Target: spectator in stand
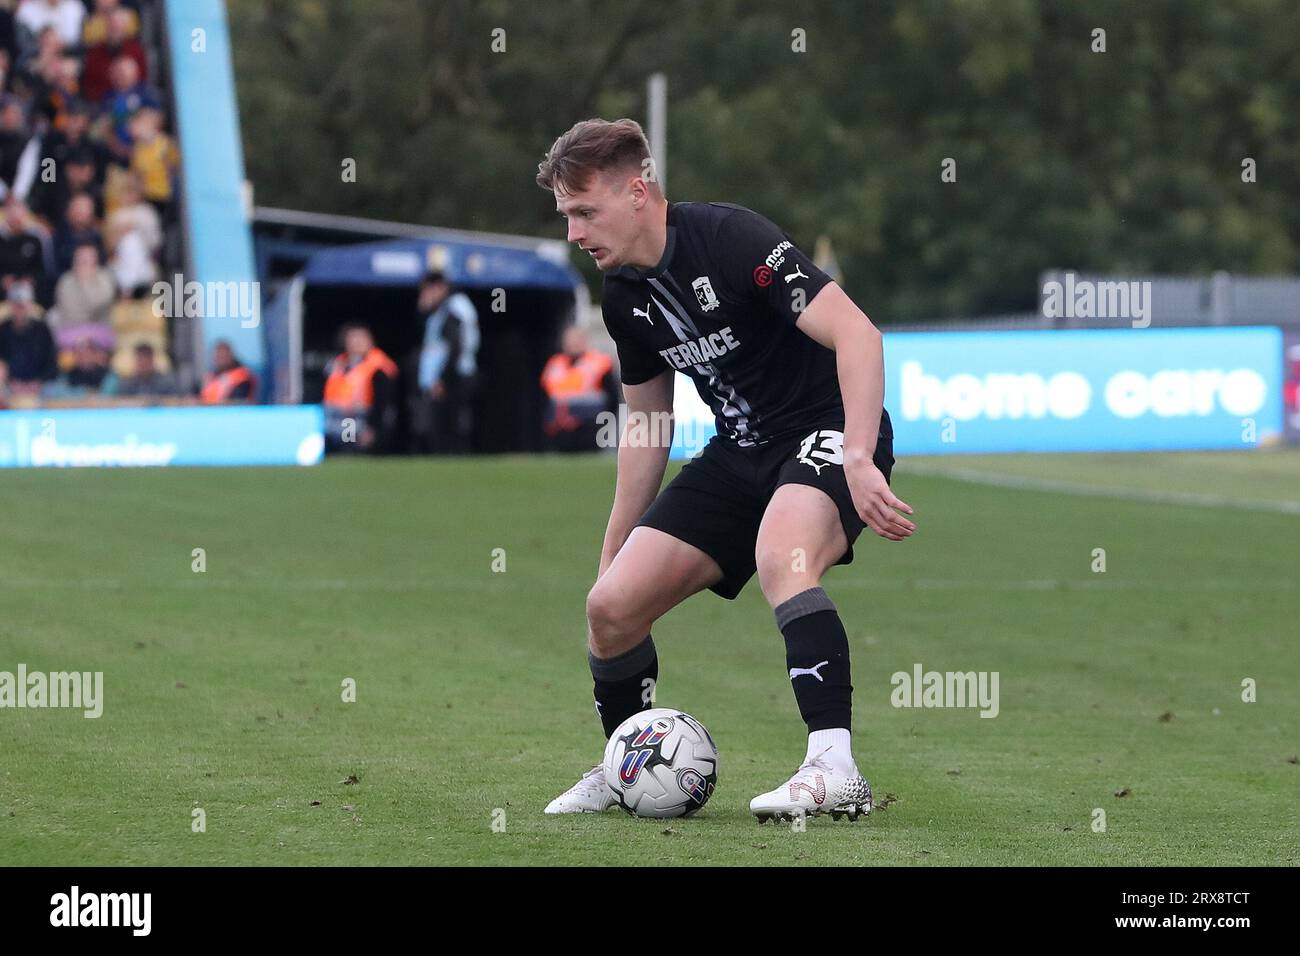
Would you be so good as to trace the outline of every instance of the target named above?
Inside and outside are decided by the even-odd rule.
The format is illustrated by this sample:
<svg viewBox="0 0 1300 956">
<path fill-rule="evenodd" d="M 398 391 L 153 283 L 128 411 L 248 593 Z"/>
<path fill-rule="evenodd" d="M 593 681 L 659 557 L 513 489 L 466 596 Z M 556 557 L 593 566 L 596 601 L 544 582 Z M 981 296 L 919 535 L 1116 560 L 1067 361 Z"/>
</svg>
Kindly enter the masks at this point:
<svg viewBox="0 0 1300 956">
<path fill-rule="evenodd" d="M 617 410 L 619 391 L 610 356 L 590 348 L 587 333 L 576 326 L 569 326 L 563 333 L 561 351 L 550 358 L 541 374 L 541 384 L 548 397 L 544 431 L 552 449 L 565 452 L 591 451 L 596 449 L 601 413 Z"/>
<path fill-rule="evenodd" d="M 104 187 L 95 181 L 95 153 L 90 143 L 83 143 L 81 147 L 69 152 L 61 171 L 62 187 L 54 183 L 48 183 L 54 188 L 42 197 L 43 210 L 48 216 L 49 224 L 57 230 L 61 221 L 68 219 L 68 205 L 75 195 L 85 194 L 91 201 L 91 212 L 97 221 L 104 218 Z"/>
<path fill-rule="evenodd" d="M 7 192 L 14 181 L 19 159 L 32 137 L 27 128 L 26 119 L 21 98 L 17 95 L 7 94 L 0 98 L 0 179 L 3 183 Z"/>
<path fill-rule="evenodd" d="M 44 308 L 35 301 L 33 285 L 29 279 L 20 276 L 15 278 L 13 282 L 5 288 L 3 300 L 0 300 L 0 322 L 12 316 L 16 294 L 19 299 L 23 299 L 30 293 L 32 297 L 24 299 L 32 303 L 30 312 L 35 318 L 45 319 Z M 25 287 L 25 292 L 18 287 Z"/>
<path fill-rule="evenodd" d="M 213 348 L 213 372 L 207 378 L 200 394 L 202 404 L 251 404 L 256 402 L 256 378 L 236 357 L 230 344 L 224 341 L 218 341 Z"/>
<path fill-rule="evenodd" d="M 117 384 L 116 395 L 127 397 L 167 397 L 180 395 L 180 390 L 173 375 L 161 371 L 157 368 L 153 346 L 142 342 L 134 348 L 134 370 L 132 374 L 124 377 Z"/>
<path fill-rule="evenodd" d="M 44 73 L 65 51 L 65 45 L 55 27 L 45 27 L 35 38 L 31 45 L 20 48 L 15 68 L 15 91 L 28 96 L 41 84 Z"/>
<path fill-rule="evenodd" d="M 33 113 L 48 129 L 61 130 L 66 125 L 68 108 L 79 98 L 81 62 L 75 55 L 63 54 L 53 64 L 42 69 L 39 82 L 33 91 L 29 101 L 33 104 Z"/>
<path fill-rule="evenodd" d="M 172 197 L 172 179 L 179 162 L 179 155 L 174 140 L 162 130 L 163 115 L 160 110 L 149 107 L 140 108 L 130 122 L 131 133 L 133 142 L 130 169 L 139 176 L 143 191 L 143 197 L 157 208 L 161 217 L 166 218 L 166 211 Z"/>
<path fill-rule="evenodd" d="M 93 180 L 97 183 L 103 183 L 105 169 L 110 159 L 107 149 L 88 134 L 93 112 L 89 102 L 83 99 L 73 99 L 64 108 L 64 123 L 61 129 L 47 132 L 41 143 L 41 166 L 46 159 L 53 160 L 57 179 L 63 177 L 65 165 L 72 156 L 89 156 L 93 162 L 94 170 Z M 33 193 L 40 184 L 39 180 L 33 187 Z"/>
<path fill-rule="evenodd" d="M 355 323 L 344 328 L 345 351 L 332 360 L 324 389 L 325 431 L 328 451 L 384 453 L 389 450 L 396 422 L 397 406 L 397 366 L 388 355 L 376 347 L 370 329 Z"/>
<path fill-rule="evenodd" d="M 55 273 L 61 275 L 71 269 L 76 249 L 85 245 L 93 245 L 101 262 L 104 258 L 104 250 L 99 228 L 95 215 L 94 201 L 89 194 L 81 193 L 73 196 L 67 207 L 66 214 L 54 233 L 52 242 Z"/>
<path fill-rule="evenodd" d="M 5 47 L 0 47 L 0 93 L 8 92 L 11 84 L 13 74 L 12 63 L 12 57 L 9 48 Z M 0 9 L 0 16 L 4 12 Z"/>
<path fill-rule="evenodd" d="M 83 194 L 90 200 L 91 219 L 96 222 L 103 212 L 103 191 L 94 180 L 94 160 L 88 146 L 70 153 L 62 166 L 57 167 L 57 176 L 50 182 L 38 181 L 32 189 L 29 203 L 30 211 L 49 229 L 57 235 L 60 225 L 67 221 L 71 201 L 75 196 Z M 70 260 L 59 266 L 61 271 L 70 266 Z M 56 250 L 56 266 L 59 263 Z"/>
<path fill-rule="evenodd" d="M 116 288 L 111 272 L 101 265 L 99 251 L 96 245 L 88 243 L 76 247 L 72 268 L 61 276 L 56 285 L 55 307 L 50 314 L 50 324 L 61 340 L 62 330 L 94 325 L 111 328 L 110 313 L 116 297 Z"/>
<path fill-rule="evenodd" d="M 7 363 L 2 359 L 0 359 L 0 409 L 5 409 L 9 408 L 10 389 Z"/>
<path fill-rule="evenodd" d="M 139 68 L 134 60 L 126 56 L 119 56 L 113 63 L 110 76 L 111 88 L 103 100 L 103 108 L 109 123 L 108 147 L 120 163 L 129 163 L 132 142 L 129 127 L 130 118 L 141 108 L 150 107 L 161 109 L 161 103 L 155 94 L 140 81 Z"/>
<path fill-rule="evenodd" d="M 140 81 L 147 81 L 147 62 L 144 49 L 136 36 L 138 29 L 138 19 L 133 11 L 119 6 L 106 13 L 102 9 L 87 24 L 87 45 L 83 78 L 83 96 L 93 101 L 99 101 L 110 91 L 112 64 L 120 57 L 127 57 L 135 61 Z M 97 22 L 105 23 L 102 39 L 92 41 L 89 37 L 92 27 Z M 116 6 L 111 3 L 102 6 Z"/>
<path fill-rule="evenodd" d="M 126 290 L 153 283 L 158 275 L 157 257 L 162 243 L 162 226 L 157 210 L 143 199 L 139 176 L 131 175 L 122 190 L 123 204 L 108 216 L 104 230 L 105 245 L 109 255 L 109 264 L 120 288 Z"/>
<path fill-rule="evenodd" d="M 6 363 L 9 370 L 10 389 L 13 394 L 36 395 L 44 383 L 56 377 L 57 371 L 57 357 L 53 337 L 45 322 L 37 316 L 32 287 L 28 282 L 15 282 L 9 288 L 3 311 L 8 315 L 0 323 L 0 359 Z"/>
<path fill-rule="evenodd" d="M 21 99 L 16 96 L 11 95 L 0 98 L 0 198 L 7 197 L 12 191 L 22 199 L 36 172 L 36 166 L 39 155 L 39 141 L 29 131 Z"/>
<path fill-rule="evenodd" d="M 75 398 L 88 396 L 116 394 L 118 383 L 110 367 L 110 352 L 102 343 L 88 336 L 76 342 L 72 366 L 56 380 L 46 385 L 42 392 L 45 398 Z"/>
<path fill-rule="evenodd" d="M 140 30 L 140 21 L 136 11 L 116 0 L 94 0 L 94 11 L 84 22 L 82 36 L 82 45 L 88 49 L 96 45 L 104 43 L 109 38 L 108 21 L 115 11 L 125 12 L 127 32 L 124 36 L 137 37 Z"/>
<path fill-rule="evenodd" d="M 75 48 L 80 45 L 83 25 L 87 12 L 86 6 L 82 0 L 25 0 L 16 12 L 20 46 L 30 44 L 46 27 L 53 27 L 64 45 Z"/>
<path fill-rule="evenodd" d="M 15 280 L 21 277 L 40 283 L 44 280 L 52 265 L 43 235 L 32 226 L 27 208 L 22 201 L 11 195 L 4 203 L 4 217 L 0 221 L 0 284 L 7 290 Z"/>
</svg>

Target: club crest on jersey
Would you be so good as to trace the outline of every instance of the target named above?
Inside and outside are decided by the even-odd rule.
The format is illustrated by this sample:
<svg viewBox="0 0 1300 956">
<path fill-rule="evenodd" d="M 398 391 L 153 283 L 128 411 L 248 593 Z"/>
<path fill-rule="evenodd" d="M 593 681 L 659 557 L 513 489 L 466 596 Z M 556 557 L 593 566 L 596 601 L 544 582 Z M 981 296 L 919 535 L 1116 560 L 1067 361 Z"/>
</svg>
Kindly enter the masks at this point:
<svg viewBox="0 0 1300 956">
<path fill-rule="evenodd" d="M 711 284 L 709 277 L 701 276 L 693 280 L 692 285 L 702 310 L 708 312 L 718 307 L 720 303 Z"/>
</svg>

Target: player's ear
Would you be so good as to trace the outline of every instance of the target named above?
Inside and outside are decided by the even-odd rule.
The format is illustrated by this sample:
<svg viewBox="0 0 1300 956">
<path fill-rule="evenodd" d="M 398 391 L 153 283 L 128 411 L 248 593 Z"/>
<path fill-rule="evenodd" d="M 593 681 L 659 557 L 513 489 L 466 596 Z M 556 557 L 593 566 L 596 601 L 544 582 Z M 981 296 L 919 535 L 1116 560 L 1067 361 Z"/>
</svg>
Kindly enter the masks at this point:
<svg viewBox="0 0 1300 956">
<path fill-rule="evenodd" d="M 644 204 L 646 191 L 644 183 L 638 175 L 633 175 L 627 181 L 627 196 L 632 205 L 634 210 L 639 208 Z"/>
</svg>

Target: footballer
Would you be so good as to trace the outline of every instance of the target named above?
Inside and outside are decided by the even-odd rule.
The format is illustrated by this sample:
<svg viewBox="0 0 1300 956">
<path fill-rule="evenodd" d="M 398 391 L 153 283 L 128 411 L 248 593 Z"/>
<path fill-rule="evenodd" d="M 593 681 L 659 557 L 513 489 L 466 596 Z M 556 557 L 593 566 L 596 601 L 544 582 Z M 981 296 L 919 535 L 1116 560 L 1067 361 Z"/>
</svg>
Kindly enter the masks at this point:
<svg viewBox="0 0 1300 956">
<path fill-rule="evenodd" d="M 603 274 L 602 316 L 617 349 L 629 415 L 671 415 L 676 372 L 685 373 L 716 416 L 717 433 L 661 492 L 670 448 L 619 443 L 615 490 L 595 583 L 587 596 L 588 652 L 595 702 L 607 739 L 623 720 L 652 705 L 659 667 L 651 626 L 670 609 L 704 588 L 734 600 L 755 572 L 784 640 L 788 675 L 809 738 L 803 763 L 789 780 L 751 800 L 750 809 L 760 820 L 801 815 L 870 813 L 871 789 L 855 764 L 851 746 L 851 678 L 848 638 L 835 605 L 819 582 L 827 569 L 853 560 L 853 544 L 864 526 L 894 542 L 914 533 L 913 509 L 890 491 L 893 427 L 883 405 L 882 334 L 837 285 L 771 221 L 744 207 L 722 202 L 669 202 L 656 178 L 643 129 L 633 120 L 579 122 L 554 142 L 536 176 L 568 223 L 568 239 L 590 254 Z M 600 763 L 545 808 L 547 813 L 601 812 L 614 801 Z"/>
</svg>

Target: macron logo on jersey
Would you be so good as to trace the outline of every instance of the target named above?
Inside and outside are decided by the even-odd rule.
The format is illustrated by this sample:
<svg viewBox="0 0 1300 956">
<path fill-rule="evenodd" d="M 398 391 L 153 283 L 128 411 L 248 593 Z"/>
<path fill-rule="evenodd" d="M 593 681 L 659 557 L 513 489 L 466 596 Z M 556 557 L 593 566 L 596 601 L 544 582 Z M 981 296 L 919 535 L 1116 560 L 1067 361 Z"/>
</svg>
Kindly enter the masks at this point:
<svg viewBox="0 0 1300 956">
<path fill-rule="evenodd" d="M 719 356 L 739 347 L 740 343 L 732 337 L 731 327 L 727 326 L 717 332 L 712 333 L 670 348 L 660 350 L 659 353 L 672 368 L 682 370 L 698 365 L 707 364 Z"/>
</svg>

